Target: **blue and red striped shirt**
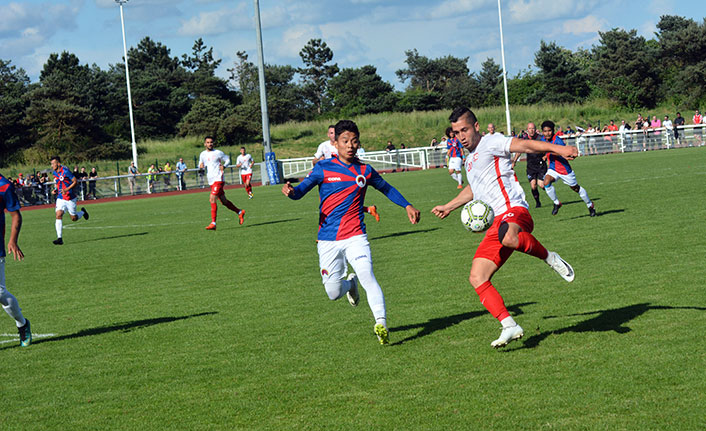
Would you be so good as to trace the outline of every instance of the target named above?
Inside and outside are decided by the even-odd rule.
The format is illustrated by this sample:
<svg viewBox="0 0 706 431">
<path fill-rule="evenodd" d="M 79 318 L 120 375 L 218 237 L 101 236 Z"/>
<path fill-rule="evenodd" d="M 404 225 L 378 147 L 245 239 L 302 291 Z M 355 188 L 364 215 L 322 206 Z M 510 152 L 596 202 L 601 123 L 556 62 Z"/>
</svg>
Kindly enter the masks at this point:
<svg viewBox="0 0 706 431">
<path fill-rule="evenodd" d="M 384 180 L 370 165 L 366 165 L 356 161 L 349 165 L 343 162 L 335 154 L 332 158 L 318 162 L 308 176 L 296 187 L 290 198 L 296 200 L 301 198 L 316 185 L 319 185 L 320 207 L 318 239 L 325 241 L 343 240 L 357 235 L 366 234 L 366 229 L 363 220 L 364 215 L 363 208 L 367 186 L 371 185 L 381 192 L 393 202 L 404 208 L 410 204 L 397 190 Z"/>
<path fill-rule="evenodd" d="M 557 173 L 563 175 L 569 174 L 573 171 L 568 161 L 564 158 L 560 156 L 549 153 L 547 154 L 548 160 L 548 169 L 554 170 Z M 553 144 L 565 146 L 565 144 L 561 138 L 556 135 L 555 134 L 551 142 Z M 546 138 L 542 135 L 541 140 L 547 142 Z"/>
<path fill-rule="evenodd" d="M 76 197 L 75 188 L 68 189 L 72 184 L 74 177 L 73 173 L 63 165 L 59 167 L 58 171 L 53 171 L 53 174 L 57 190 L 57 194 L 58 198 L 65 200 L 71 200 Z M 66 192 L 67 188 L 69 192 Z"/>
<path fill-rule="evenodd" d="M 9 212 L 18 211 L 20 210 L 20 205 L 13 186 L 8 179 L 1 175 L 0 176 L 0 224 L 1 222 L 0 231 L 2 240 L 0 243 L 0 257 L 6 257 L 5 244 L 5 209 Z"/>
<path fill-rule="evenodd" d="M 447 148 L 448 152 L 447 153 L 449 157 L 463 157 L 463 150 L 459 141 L 455 138 L 452 138 L 447 140 Z"/>
</svg>

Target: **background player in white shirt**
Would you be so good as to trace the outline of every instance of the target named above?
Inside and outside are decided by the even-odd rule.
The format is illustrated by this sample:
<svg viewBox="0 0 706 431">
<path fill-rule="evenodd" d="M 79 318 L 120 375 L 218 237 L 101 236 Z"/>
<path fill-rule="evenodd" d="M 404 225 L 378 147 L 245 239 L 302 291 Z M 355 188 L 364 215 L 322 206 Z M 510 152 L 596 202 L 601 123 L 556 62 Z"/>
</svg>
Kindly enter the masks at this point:
<svg viewBox="0 0 706 431">
<path fill-rule="evenodd" d="M 241 147 L 240 151 L 240 155 L 236 158 L 236 165 L 240 170 L 241 180 L 245 186 L 249 199 L 253 198 L 252 186 L 251 185 L 252 171 L 252 167 L 254 163 L 251 155 L 246 153 L 245 147 Z"/>
<path fill-rule="evenodd" d="M 539 141 L 519 139 L 492 133 L 481 138 L 480 127 L 474 113 L 466 108 L 456 108 L 449 118 L 456 137 L 469 152 L 465 162 L 468 184 L 456 197 L 444 205 L 433 207 L 432 213 L 443 219 L 456 209 L 475 198 L 484 201 L 492 207 L 495 213 L 494 222 L 479 245 L 472 262 L 469 280 L 486 309 L 501 322 L 503 328 L 500 337 L 491 343 L 492 348 L 502 347 L 524 335 L 523 330 L 509 314 L 500 295 L 490 281 L 492 277 L 515 250 L 543 259 L 568 282 L 574 279 L 574 269 L 554 252 L 548 252 L 532 234 L 533 224 L 523 190 L 512 168 L 511 153 L 553 153 L 571 160 L 578 155 L 575 147 L 561 146 Z"/>
<path fill-rule="evenodd" d="M 214 150 L 214 139 L 208 135 L 204 141 L 205 150 L 200 154 L 199 163 L 200 169 L 206 169 L 208 182 L 211 188 L 210 198 L 212 222 L 205 228 L 208 230 L 216 230 L 217 204 L 215 199 L 219 199 L 224 206 L 238 214 L 239 220 L 239 224 L 243 225 L 244 219 L 245 211 L 237 208 L 233 203 L 226 198 L 223 188 L 224 186 L 224 168 L 229 165 L 230 159 L 226 154 L 219 150 Z"/>
</svg>

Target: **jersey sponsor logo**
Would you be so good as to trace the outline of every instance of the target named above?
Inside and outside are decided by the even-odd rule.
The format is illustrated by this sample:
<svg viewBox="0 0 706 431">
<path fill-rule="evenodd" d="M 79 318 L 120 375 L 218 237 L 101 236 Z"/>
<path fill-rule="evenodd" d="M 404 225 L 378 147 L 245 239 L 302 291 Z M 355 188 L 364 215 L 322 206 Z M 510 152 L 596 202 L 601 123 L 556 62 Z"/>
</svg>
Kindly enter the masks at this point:
<svg viewBox="0 0 706 431">
<path fill-rule="evenodd" d="M 472 161 L 477 161 L 479 157 L 479 154 L 477 153 L 475 153 L 472 158 Z"/>
<path fill-rule="evenodd" d="M 325 182 L 339 182 L 343 180 L 339 177 L 327 177 L 325 180 Z"/>
<path fill-rule="evenodd" d="M 357 175 L 355 179 L 356 182 L 359 188 L 362 188 L 366 186 L 366 178 L 362 175 Z"/>
</svg>

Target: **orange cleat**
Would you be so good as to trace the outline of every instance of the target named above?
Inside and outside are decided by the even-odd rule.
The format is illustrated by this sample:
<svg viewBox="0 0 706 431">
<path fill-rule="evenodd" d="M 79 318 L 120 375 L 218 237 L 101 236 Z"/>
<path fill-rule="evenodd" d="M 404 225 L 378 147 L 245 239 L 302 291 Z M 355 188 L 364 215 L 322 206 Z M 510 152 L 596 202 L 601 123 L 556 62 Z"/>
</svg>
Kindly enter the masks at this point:
<svg viewBox="0 0 706 431">
<path fill-rule="evenodd" d="M 380 216 L 378 212 L 377 211 L 377 207 L 374 205 L 367 207 L 368 209 L 368 213 L 375 218 L 376 222 L 379 222 L 380 220 Z"/>
<path fill-rule="evenodd" d="M 457 187 L 457 189 L 463 189 L 463 185 L 459 184 Z"/>
<path fill-rule="evenodd" d="M 241 226 L 244 222 L 245 210 L 242 210 L 238 213 L 239 223 Z"/>
<path fill-rule="evenodd" d="M 216 224 L 212 222 L 213 223 L 211 223 L 204 229 L 209 230 L 216 230 Z"/>
</svg>

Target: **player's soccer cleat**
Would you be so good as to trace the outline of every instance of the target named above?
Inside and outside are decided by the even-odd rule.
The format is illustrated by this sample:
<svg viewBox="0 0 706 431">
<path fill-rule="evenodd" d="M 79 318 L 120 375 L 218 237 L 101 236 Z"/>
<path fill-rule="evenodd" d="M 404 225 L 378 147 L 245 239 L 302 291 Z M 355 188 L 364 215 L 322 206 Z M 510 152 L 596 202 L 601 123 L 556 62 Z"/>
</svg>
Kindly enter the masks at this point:
<svg viewBox="0 0 706 431">
<path fill-rule="evenodd" d="M 58 238 L 52 242 L 54 243 L 52 244 L 59 245 L 63 245 L 63 240 L 62 238 Z"/>
<path fill-rule="evenodd" d="M 204 229 L 209 230 L 216 230 L 216 224 L 212 222 L 213 223 L 211 223 Z"/>
<path fill-rule="evenodd" d="M 368 209 L 368 213 L 375 218 L 376 222 L 378 222 L 380 221 L 380 217 L 378 212 L 377 211 L 377 207 L 374 205 L 367 207 Z"/>
<path fill-rule="evenodd" d="M 554 215 L 556 215 L 563 204 L 561 202 L 558 204 L 554 204 L 553 207 L 551 214 Z"/>
<path fill-rule="evenodd" d="M 563 278 L 568 282 L 572 282 L 574 280 L 575 274 L 573 269 L 571 265 L 564 260 L 555 252 L 550 251 L 547 258 L 546 257 L 545 262 L 553 269 Z"/>
<path fill-rule="evenodd" d="M 29 319 L 25 319 L 27 323 L 21 327 L 18 328 L 20 343 L 22 347 L 26 347 L 30 345 L 32 341 L 32 337 L 30 323 Z"/>
<path fill-rule="evenodd" d="M 536 201 L 536 205 L 535 208 L 541 208 L 541 206 L 542 206 L 540 201 Z"/>
<path fill-rule="evenodd" d="M 252 199 L 254 197 L 253 193 L 249 193 L 248 195 L 248 199 Z"/>
<path fill-rule="evenodd" d="M 245 211 L 246 210 L 242 210 L 238 213 L 239 223 L 241 226 L 244 223 Z"/>
<path fill-rule="evenodd" d="M 463 189 L 463 185 L 459 184 L 458 183 L 457 189 Z"/>
<path fill-rule="evenodd" d="M 360 297 L 359 293 L 358 284 L 358 279 L 356 274 L 350 274 L 347 278 L 347 280 L 353 281 L 354 285 L 346 294 L 348 300 L 351 306 L 355 307 L 358 305 Z"/>
<path fill-rule="evenodd" d="M 83 211 L 83 218 L 86 220 L 90 219 L 89 218 L 89 214 L 85 208 L 83 207 L 82 206 L 81 211 Z"/>
<path fill-rule="evenodd" d="M 517 324 L 510 327 L 503 328 L 499 338 L 491 342 L 491 346 L 495 348 L 503 347 L 515 340 L 522 338 L 524 335 L 524 330 Z"/>
<path fill-rule="evenodd" d="M 374 327 L 374 331 L 381 345 L 388 345 L 389 343 L 389 333 L 387 328 L 381 323 L 377 323 Z"/>
<path fill-rule="evenodd" d="M 597 214 L 595 210 L 593 203 L 588 209 L 589 211 L 590 217 L 594 217 L 598 215 Z"/>
</svg>

